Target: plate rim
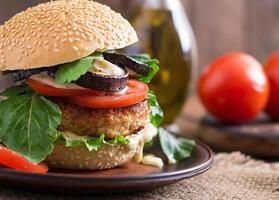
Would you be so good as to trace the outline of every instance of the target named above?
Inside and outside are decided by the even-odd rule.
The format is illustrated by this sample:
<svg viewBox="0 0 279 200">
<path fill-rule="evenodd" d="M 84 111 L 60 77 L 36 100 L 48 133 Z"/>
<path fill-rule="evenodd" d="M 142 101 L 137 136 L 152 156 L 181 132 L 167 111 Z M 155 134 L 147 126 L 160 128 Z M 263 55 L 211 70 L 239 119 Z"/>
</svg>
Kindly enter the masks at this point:
<svg viewBox="0 0 279 200">
<path fill-rule="evenodd" d="M 196 144 L 202 148 L 207 151 L 207 160 L 199 165 L 194 167 L 190 169 L 185 169 L 169 172 L 164 172 L 160 173 L 160 171 L 156 173 L 137 176 L 110 176 L 112 177 L 106 176 L 82 176 L 78 174 L 66 174 L 54 173 L 40 174 L 32 173 L 17 171 L 12 169 L 4 168 L 0 168 L 0 177 L 2 173 L 10 177 L 14 176 L 23 178 L 24 177 L 28 177 L 34 179 L 40 179 L 45 178 L 49 180 L 52 179 L 61 179 L 74 180 L 95 181 L 101 180 L 104 182 L 117 182 L 125 180 L 134 181 L 138 181 L 154 179 L 162 179 L 180 176 L 184 177 L 184 178 L 193 176 L 194 174 L 198 174 L 203 172 L 211 168 L 213 164 L 214 160 L 214 153 L 210 147 L 204 143 L 196 139 Z"/>
</svg>

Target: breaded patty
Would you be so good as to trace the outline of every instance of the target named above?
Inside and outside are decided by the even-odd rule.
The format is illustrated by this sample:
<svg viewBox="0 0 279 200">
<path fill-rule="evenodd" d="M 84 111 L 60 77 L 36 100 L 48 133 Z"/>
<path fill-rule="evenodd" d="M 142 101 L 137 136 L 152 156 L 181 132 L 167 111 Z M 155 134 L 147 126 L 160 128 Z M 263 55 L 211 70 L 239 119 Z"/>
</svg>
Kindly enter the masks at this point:
<svg viewBox="0 0 279 200">
<path fill-rule="evenodd" d="M 59 127 L 59 130 L 64 131 L 69 131 L 79 135 L 97 136 L 104 132 L 106 138 L 111 139 L 115 138 L 117 135 L 121 135 L 126 136 L 135 133 L 143 128 L 149 118 L 149 107 L 147 101 L 142 102 L 134 105 L 122 108 L 114 109 L 94 109 L 82 107 L 78 105 L 70 103 L 63 99 L 52 99 L 59 107 L 62 112 L 62 121 Z"/>
</svg>

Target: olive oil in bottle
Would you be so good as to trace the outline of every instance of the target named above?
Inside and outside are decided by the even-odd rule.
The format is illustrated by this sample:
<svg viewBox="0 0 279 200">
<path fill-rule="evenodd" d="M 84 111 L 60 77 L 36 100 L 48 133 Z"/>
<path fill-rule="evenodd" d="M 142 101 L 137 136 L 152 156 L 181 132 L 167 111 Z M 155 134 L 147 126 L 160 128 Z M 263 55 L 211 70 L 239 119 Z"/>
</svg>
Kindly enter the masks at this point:
<svg viewBox="0 0 279 200">
<path fill-rule="evenodd" d="M 164 123 L 167 124 L 172 123 L 174 119 L 179 113 L 183 105 L 188 94 L 192 69 L 196 61 L 196 47 L 191 27 L 188 21 L 182 6 L 180 0 L 145 0 L 139 10 L 131 17 L 131 21 L 139 36 L 139 42 L 124 51 L 128 54 L 147 53 L 160 61 L 160 71 L 151 82 L 151 88 L 156 94 L 165 114 Z"/>
</svg>

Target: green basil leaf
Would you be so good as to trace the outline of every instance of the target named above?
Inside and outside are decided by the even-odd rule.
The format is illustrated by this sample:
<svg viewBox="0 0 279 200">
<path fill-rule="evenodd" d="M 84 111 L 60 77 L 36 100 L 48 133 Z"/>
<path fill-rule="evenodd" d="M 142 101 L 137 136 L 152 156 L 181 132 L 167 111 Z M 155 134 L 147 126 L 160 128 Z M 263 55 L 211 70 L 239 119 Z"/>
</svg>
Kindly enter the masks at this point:
<svg viewBox="0 0 279 200">
<path fill-rule="evenodd" d="M 195 143 L 193 140 L 189 140 L 184 138 L 178 137 L 176 137 L 164 129 L 160 127 L 159 132 L 159 138 L 162 150 L 168 159 L 170 164 L 175 164 L 173 163 L 179 162 L 191 156 L 191 154 L 195 145 Z"/>
<path fill-rule="evenodd" d="M 53 143 L 56 143 L 58 140 L 59 138 L 60 140 L 61 136 L 60 132 L 56 129 L 51 129 L 53 130 L 50 130 L 52 134 L 51 133 L 51 138 Z"/>
<path fill-rule="evenodd" d="M 107 145 L 114 146 L 118 144 L 128 144 L 129 142 L 129 140 L 123 136 L 121 135 L 118 136 L 112 140 L 106 140 L 104 134 L 102 134 L 98 137 L 95 137 L 79 136 L 69 132 L 61 132 L 62 137 L 65 141 L 66 143 L 66 147 L 77 147 L 83 145 L 85 145 L 89 151 L 96 151 L 104 145 Z"/>
<path fill-rule="evenodd" d="M 20 154 L 30 161 L 36 163 L 43 161 L 47 155 L 49 155 L 52 151 L 54 146 L 53 141 L 56 136 L 56 130 L 61 120 L 61 111 L 56 105 L 44 97 L 32 92 L 16 96 L 9 95 L 11 94 L 20 94 L 22 90 L 11 89 L 18 92 L 10 93 L 8 92 L 5 94 L 10 96 L 8 99 L 0 102 L 0 142 L 12 150 Z"/>
<path fill-rule="evenodd" d="M 164 115 L 162 110 L 153 91 L 149 91 L 148 94 L 148 102 L 151 109 L 150 116 L 150 121 L 154 126 L 158 128 L 161 125 L 163 118 Z"/>
<path fill-rule="evenodd" d="M 23 85 L 21 86 L 16 86 L 9 88 L 4 91 L 0 93 L 0 96 L 10 97 L 13 96 L 17 96 L 28 92 L 32 90 L 28 87 L 29 86 Z"/>
<path fill-rule="evenodd" d="M 77 80 L 83 75 L 87 73 L 90 68 L 92 68 L 93 65 L 95 60 L 98 59 L 102 58 L 102 53 L 97 52 L 87 57 L 73 62 L 60 65 L 58 70 L 55 74 L 55 81 L 60 84 L 69 83 L 70 83 Z"/>
<path fill-rule="evenodd" d="M 131 58 L 137 61 L 138 62 L 145 64 L 150 66 L 152 70 L 150 72 L 147 76 L 143 75 L 139 75 L 137 79 L 142 82 L 146 83 L 150 83 L 153 78 L 157 73 L 160 69 L 159 66 L 159 61 L 156 59 L 151 59 L 151 57 L 147 54 L 137 54 L 139 55 L 134 55 L 128 56 Z"/>
<path fill-rule="evenodd" d="M 139 62 L 147 64 L 154 63 L 159 64 L 159 61 L 157 59 L 153 59 L 149 56 L 151 55 L 145 54 L 136 54 L 134 55 L 130 55 L 129 57 Z"/>
</svg>

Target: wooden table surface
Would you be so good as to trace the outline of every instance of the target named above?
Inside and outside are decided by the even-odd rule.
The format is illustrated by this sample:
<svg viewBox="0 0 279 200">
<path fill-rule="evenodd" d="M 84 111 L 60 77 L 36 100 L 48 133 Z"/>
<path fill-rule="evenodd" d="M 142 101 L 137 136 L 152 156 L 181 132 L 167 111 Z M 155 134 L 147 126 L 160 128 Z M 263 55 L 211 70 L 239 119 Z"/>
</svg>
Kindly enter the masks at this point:
<svg viewBox="0 0 279 200">
<path fill-rule="evenodd" d="M 206 111 L 202 104 L 197 96 L 193 95 L 189 97 L 184 106 L 179 116 L 175 121 L 176 123 L 179 127 L 181 131 L 181 135 L 182 134 L 186 136 L 190 136 L 195 137 L 199 128 L 200 124 L 199 123 L 201 119 L 206 113 Z"/>
<path fill-rule="evenodd" d="M 220 122 L 207 120 L 207 123 L 201 123 L 201 121 L 207 113 L 201 102 L 197 96 L 190 96 L 187 101 L 180 115 L 175 121 L 179 128 L 179 133 L 188 137 L 192 137 L 196 139 L 201 140 L 211 146 L 214 150 L 230 152 L 235 151 L 239 151 L 245 154 L 251 155 L 268 161 L 279 161 L 279 123 L 270 121 L 267 116 L 261 115 L 252 122 L 240 125 L 229 125 L 221 124 Z"/>
</svg>

